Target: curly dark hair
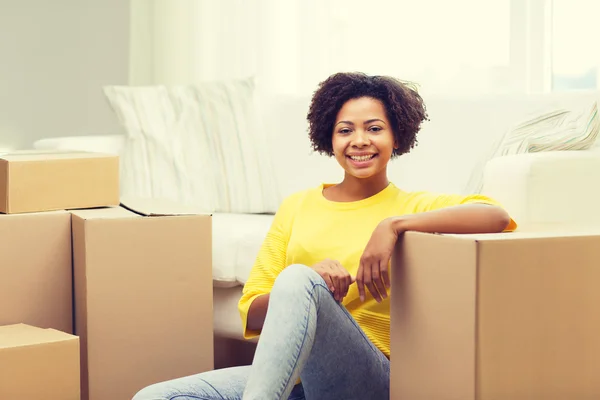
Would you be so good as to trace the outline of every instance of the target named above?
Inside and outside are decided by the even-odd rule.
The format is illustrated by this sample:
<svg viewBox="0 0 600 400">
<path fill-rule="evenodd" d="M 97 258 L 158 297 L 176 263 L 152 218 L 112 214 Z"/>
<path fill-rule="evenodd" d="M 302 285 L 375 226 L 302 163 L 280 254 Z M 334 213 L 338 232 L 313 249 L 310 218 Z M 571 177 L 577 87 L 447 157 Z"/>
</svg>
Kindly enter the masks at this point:
<svg viewBox="0 0 600 400">
<path fill-rule="evenodd" d="M 336 116 L 343 105 L 349 100 L 364 97 L 369 97 L 381 101 L 385 108 L 387 118 L 391 125 L 398 148 L 393 151 L 392 157 L 408 153 L 417 143 L 416 136 L 420 129 L 423 121 L 428 119 L 426 107 L 421 97 L 410 83 L 404 82 L 388 76 L 372 76 L 362 73 L 336 73 L 320 83 L 313 96 L 307 116 L 309 124 L 309 136 L 314 150 L 318 152 L 329 156 L 333 156 L 332 137 Z"/>
</svg>

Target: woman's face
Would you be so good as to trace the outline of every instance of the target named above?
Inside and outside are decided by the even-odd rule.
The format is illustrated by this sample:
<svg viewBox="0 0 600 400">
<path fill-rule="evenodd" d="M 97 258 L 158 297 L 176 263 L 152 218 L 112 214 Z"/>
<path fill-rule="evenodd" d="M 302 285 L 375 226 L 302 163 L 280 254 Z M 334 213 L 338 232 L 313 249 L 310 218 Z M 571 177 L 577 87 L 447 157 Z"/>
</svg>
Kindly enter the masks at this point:
<svg viewBox="0 0 600 400">
<path fill-rule="evenodd" d="M 381 101 L 368 97 L 363 97 L 347 101 L 338 112 L 334 127 L 332 138 L 332 145 L 335 158 L 347 174 L 357 178 L 366 179 L 382 173 L 386 173 L 386 167 L 396 146 L 392 129 L 386 115 L 385 108 Z"/>
</svg>

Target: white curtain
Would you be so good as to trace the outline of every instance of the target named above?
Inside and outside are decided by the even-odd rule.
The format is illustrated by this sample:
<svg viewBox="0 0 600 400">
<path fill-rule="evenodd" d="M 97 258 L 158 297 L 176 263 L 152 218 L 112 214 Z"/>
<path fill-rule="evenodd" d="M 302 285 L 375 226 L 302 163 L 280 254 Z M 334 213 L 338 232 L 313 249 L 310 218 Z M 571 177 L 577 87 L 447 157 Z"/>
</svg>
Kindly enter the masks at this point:
<svg viewBox="0 0 600 400">
<path fill-rule="evenodd" d="M 289 48 L 299 39 L 293 36 L 299 32 L 292 24 L 296 23 L 295 7 L 289 7 L 290 3 L 273 0 L 132 0 L 131 17 L 131 36 L 130 83 L 135 85 L 146 84 L 178 84 L 194 82 L 255 76 L 276 91 L 286 87 L 290 76 L 296 75 L 289 67 L 297 68 L 295 61 L 288 58 Z"/>
<path fill-rule="evenodd" d="M 418 82 L 423 90 L 431 92 L 499 92 L 514 91 L 510 65 L 510 2 L 506 0 L 456 0 L 451 2 L 443 0 L 132 0 L 130 84 L 170 84 L 256 76 L 262 89 L 269 92 L 307 94 L 313 91 L 317 83 L 335 71 L 362 71 L 374 74 L 386 74 Z"/>
</svg>

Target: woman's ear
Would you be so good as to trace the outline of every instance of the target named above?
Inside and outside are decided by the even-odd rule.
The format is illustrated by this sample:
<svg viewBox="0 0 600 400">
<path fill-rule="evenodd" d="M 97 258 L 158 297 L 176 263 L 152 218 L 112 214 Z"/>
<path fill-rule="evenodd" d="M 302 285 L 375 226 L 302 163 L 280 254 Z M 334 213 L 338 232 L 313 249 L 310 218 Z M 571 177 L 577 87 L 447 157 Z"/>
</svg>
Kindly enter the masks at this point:
<svg viewBox="0 0 600 400">
<path fill-rule="evenodd" d="M 396 151 L 399 147 L 397 140 L 395 140 L 394 143 L 394 148 Z"/>
</svg>

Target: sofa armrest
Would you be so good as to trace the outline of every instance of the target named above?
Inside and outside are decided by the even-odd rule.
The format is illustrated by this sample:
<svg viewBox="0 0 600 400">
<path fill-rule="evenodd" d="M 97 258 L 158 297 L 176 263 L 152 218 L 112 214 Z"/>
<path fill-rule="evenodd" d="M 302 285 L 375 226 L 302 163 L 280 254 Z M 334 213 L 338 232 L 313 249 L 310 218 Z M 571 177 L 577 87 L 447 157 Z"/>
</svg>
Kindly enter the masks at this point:
<svg viewBox="0 0 600 400">
<path fill-rule="evenodd" d="M 520 226 L 555 224 L 580 225 L 600 224 L 600 147 L 589 150 L 581 151 L 561 151 L 523 154 L 492 159 L 485 167 L 482 194 L 492 197 L 503 205 Z"/>
</svg>

